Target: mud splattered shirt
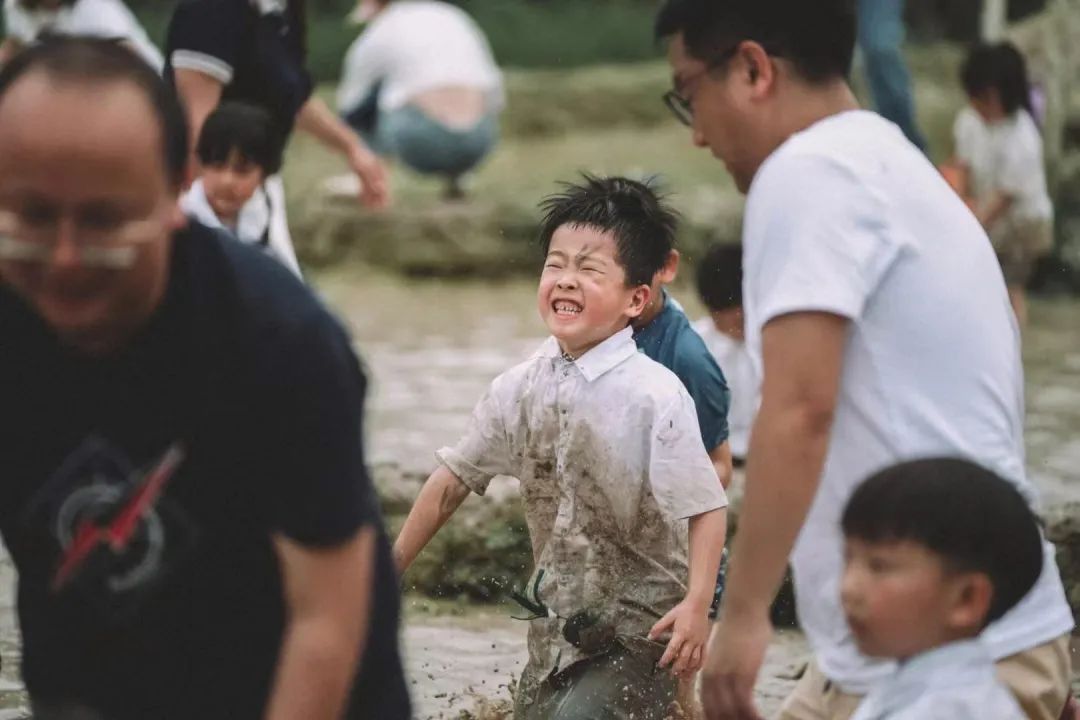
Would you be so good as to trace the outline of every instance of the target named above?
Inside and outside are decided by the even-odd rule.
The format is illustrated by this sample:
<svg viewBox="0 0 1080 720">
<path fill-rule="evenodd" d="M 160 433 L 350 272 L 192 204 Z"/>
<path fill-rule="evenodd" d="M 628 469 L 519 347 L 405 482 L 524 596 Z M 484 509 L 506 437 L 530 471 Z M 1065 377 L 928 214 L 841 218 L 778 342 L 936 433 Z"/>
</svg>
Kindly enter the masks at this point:
<svg viewBox="0 0 1080 720">
<path fill-rule="evenodd" d="M 659 618 L 685 597 L 688 579 L 688 518 L 726 506 L 727 500 L 703 444 L 692 399 L 674 373 L 639 353 L 628 327 L 573 362 L 564 358 L 555 339 L 550 337 L 532 358 L 498 377 L 476 407 L 467 432 L 455 448 L 440 449 L 437 457 L 471 489 L 482 496 L 494 475 L 510 475 L 520 479 L 537 571 L 529 585 L 550 615 L 531 621 L 527 677 L 541 678 L 590 655 L 563 639 L 565 620 L 584 611 L 622 636 L 644 636 Z"/>
</svg>

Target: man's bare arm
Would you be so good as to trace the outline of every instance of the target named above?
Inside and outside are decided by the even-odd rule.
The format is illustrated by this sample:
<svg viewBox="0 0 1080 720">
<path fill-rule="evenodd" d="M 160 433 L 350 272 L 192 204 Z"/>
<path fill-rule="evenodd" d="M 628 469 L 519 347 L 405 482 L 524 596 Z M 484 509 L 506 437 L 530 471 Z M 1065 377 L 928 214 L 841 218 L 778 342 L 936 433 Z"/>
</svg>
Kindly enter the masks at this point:
<svg viewBox="0 0 1080 720">
<path fill-rule="evenodd" d="M 338 720 L 343 714 L 366 638 L 372 604 L 375 563 L 376 531 L 367 526 L 341 546 L 330 548 L 309 548 L 282 536 L 274 537 L 274 545 L 282 571 L 287 617 L 281 653 L 266 716 L 267 720 Z"/>
<path fill-rule="evenodd" d="M 419 553 L 450 518 L 471 492 L 445 465 L 440 465 L 425 482 L 393 546 L 393 555 L 399 574 L 403 575 Z"/>
<path fill-rule="evenodd" d="M 762 337 L 764 373 L 761 406 L 752 432 L 747 471 L 746 493 L 740 514 L 739 533 L 734 549 L 724 611 L 726 617 L 747 613 L 766 618 L 785 569 L 793 546 L 817 490 L 829 440 L 839 385 L 849 320 L 828 313 L 795 313 L 774 319 L 765 326 Z"/>
</svg>

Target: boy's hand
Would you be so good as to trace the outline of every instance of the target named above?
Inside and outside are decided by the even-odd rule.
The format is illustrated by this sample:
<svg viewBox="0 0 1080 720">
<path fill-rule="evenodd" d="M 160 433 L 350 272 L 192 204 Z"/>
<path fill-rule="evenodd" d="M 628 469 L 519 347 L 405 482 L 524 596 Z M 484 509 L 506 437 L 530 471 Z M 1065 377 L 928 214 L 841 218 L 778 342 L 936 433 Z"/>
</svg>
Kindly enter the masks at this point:
<svg viewBox="0 0 1080 720">
<path fill-rule="evenodd" d="M 708 616 L 709 605 L 685 599 L 671 610 L 653 626 L 649 633 L 649 639 L 655 641 L 662 636 L 670 632 L 671 638 L 658 664 L 661 669 L 670 665 L 675 676 L 693 674 L 701 668 L 710 628 Z"/>
</svg>

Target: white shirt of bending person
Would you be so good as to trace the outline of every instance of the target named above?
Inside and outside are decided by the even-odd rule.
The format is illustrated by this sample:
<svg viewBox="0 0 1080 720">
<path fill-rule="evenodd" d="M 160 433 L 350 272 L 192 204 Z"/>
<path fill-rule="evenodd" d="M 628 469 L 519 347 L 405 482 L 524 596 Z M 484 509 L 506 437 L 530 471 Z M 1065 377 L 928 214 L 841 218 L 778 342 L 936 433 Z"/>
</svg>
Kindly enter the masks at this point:
<svg viewBox="0 0 1080 720">
<path fill-rule="evenodd" d="M 852 720 L 1022 720 L 1026 718 L 1013 696 L 996 676 L 993 660 L 981 642 L 976 639 L 950 643 L 915 656 L 902 664 L 894 674 L 875 687 L 859 706 Z"/>
<path fill-rule="evenodd" d="M 1053 206 L 1047 190 L 1044 162 L 1042 137 L 1034 120 L 1026 110 L 1020 109 L 1004 120 L 991 124 L 986 123 L 972 107 L 966 105 L 957 115 L 953 128 L 956 156 L 970 171 L 970 192 L 977 202 L 984 202 L 996 192 L 1002 192 L 1015 198 L 1006 215 L 1015 224 L 1033 220 L 1052 220 Z"/>
<path fill-rule="evenodd" d="M 705 317 L 690 325 L 701 337 L 723 373 L 730 391 L 731 399 L 728 416 L 729 430 L 729 443 L 733 457 L 745 459 L 748 451 L 750 434 L 760 401 L 759 382 L 754 370 L 753 363 L 746 345 L 718 330 L 710 317 Z"/>
<path fill-rule="evenodd" d="M 401 108 L 417 95 L 433 89 L 452 87 L 474 88 L 485 93 L 488 113 L 500 110 L 505 102 L 502 76 L 495 62 L 486 37 L 469 15 L 459 8 L 437 0 L 395 0 L 378 14 L 350 47 L 346 55 L 341 79 L 338 86 L 337 103 L 340 111 L 349 112 L 365 100 L 379 82 L 378 108 L 385 111 Z"/>
<path fill-rule="evenodd" d="M 13 38 L 23 45 L 31 45 L 43 34 L 113 39 L 127 43 L 148 63 L 160 73 L 164 64 L 163 57 L 133 14 L 121 0 L 78 0 L 73 5 L 52 10 L 41 9 L 27 10 L 16 0 L 4 0 L 4 17 L 7 36 Z"/>
<path fill-rule="evenodd" d="M 640 353 L 628 326 L 573 361 L 564 358 L 555 337 L 549 338 L 532 358 L 497 377 L 475 409 L 464 437 L 453 447 L 442 448 L 436 457 L 472 491 L 483 496 L 493 476 L 504 475 L 519 478 L 535 561 L 535 578 L 545 571 L 537 594 L 553 614 L 529 622 L 529 673 L 544 677 L 589 656 L 563 638 L 563 620 L 588 607 L 612 613 L 619 634 L 644 637 L 659 618 L 684 599 L 689 576 L 687 519 L 727 506 L 727 498 L 702 442 L 693 400 L 674 373 Z"/>
<path fill-rule="evenodd" d="M 1023 438 L 1024 388 L 1019 332 L 998 263 L 984 229 L 931 163 L 893 125 L 872 112 L 851 111 L 825 118 L 787 140 L 762 165 L 749 188 L 744 225 L 744 306 L 747 342 L 758 376 L 761 372 L 761 335 L 766 323 L 788 313 L 825 312 L 848 319 L 849 325 L 830 438 L 818 489 L 792 554 L 799 617 L 823 673 L 847 693 L 864 694 L 892 670 L 890 663 L 862 656 L 856 647 L 842 613 L 839 589 L 843 566 L 842 510 L 857 485 L 882 467 L 922 456 L 970 457 L 1012 482 L 1034 506 L 1038 493 L 1026 475 Z M 1000 659 L 1059 638 L 1074 627 L 1051 544 L 1046 541 L 1044 571 L 1030 593 L 982 635 L 993 658 Z M 806 361 L 812 363 L 814 348 L 806 348 Z"/>
<path fill-rule="evenodd" d="M 279 232 L 272 226 L 273 216 L 270 197 L 262 187 L 258 188 L 240 210 L 235 229 L 222 223 L 208 202 L 202 180 L 198 178 L 181 199 L 181 207 L 187 216 L 205 226 L 223 230 L 242 242 L 259 246 L 297 276 L 302 277 L 299 265 L 289 237 Z"/>
</svg>

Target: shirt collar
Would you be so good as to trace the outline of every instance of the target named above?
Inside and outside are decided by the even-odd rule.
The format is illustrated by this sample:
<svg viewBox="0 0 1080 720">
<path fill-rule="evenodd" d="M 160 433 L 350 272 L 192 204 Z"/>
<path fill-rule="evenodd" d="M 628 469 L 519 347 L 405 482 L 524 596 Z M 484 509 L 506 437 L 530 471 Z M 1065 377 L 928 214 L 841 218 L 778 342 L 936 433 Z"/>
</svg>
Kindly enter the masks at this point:
<svg viewBox="0 0 1080 720">
<path fill-rule="evenodd" d="M 260 186 L 241 209 L 237 221 L 237 228 L 233 235 L 246 242 L 259 242 L 265 233 L 270 221 L 270 211 L 269 202 L 263 190 Z M 205 190 L 202 179 L 197 179 L 181 199 L 181 207 L 187 215 L 205 226 L 217 229 L 226 229 L 210 205 Z"/>
<path fill-rule="evenodd" d="M 979 639 L 975 638 L 947 644 L 918 655 L 900 665 L 893 680 L 889 684 L 889 691 L 882 699 L 882 711 L 903 708 L 928 687 L 945 687 L 955 684 L 959 677 L 975 672 L 988 671 L 993 674 L 993 661 L 985 646 Z"/>
<path fill-rule="evenodd" d="M 628 326 L 600 343 L 572 362 L 581 372 L 587 382 L 592 382 L 637 353 L 638 349 L 633 337 L 633 329 Z M 555 337 L 549 337 L 536 355 L 551 358 L 561 358 L 563 353 Z"/>
</svg>

